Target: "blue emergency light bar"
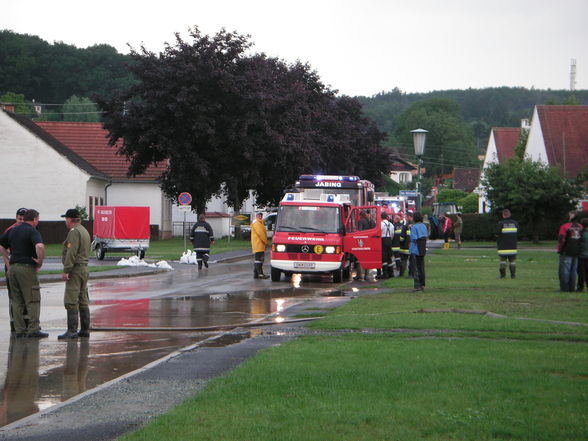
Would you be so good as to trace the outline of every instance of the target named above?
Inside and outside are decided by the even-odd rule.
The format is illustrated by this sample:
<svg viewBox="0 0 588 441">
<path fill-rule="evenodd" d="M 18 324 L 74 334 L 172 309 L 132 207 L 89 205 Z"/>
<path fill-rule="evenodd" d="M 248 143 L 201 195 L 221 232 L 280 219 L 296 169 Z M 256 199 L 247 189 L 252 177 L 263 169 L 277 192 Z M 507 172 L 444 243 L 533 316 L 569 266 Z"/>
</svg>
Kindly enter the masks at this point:
<svg viewBox="0 0 588 441">
<path fill-rule="evenodd" d="M 360 178 L 357 176 L 349 176 L 327 175 L 314 175 L 306 174 L 304 175 L 300 175 L 299 178 L 300 181 L 333 181 L 354 182 L 359 182 Z"/>
</svg>

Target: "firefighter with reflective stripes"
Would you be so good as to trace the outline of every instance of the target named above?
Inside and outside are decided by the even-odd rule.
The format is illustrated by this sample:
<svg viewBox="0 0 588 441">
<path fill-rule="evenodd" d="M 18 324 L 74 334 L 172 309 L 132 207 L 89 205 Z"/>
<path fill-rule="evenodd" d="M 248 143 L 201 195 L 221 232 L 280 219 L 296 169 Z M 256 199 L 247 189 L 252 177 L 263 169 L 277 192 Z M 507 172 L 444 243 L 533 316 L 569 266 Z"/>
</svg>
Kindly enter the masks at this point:
<svg viewBox="0 0 588 441">
<path fill-rule="evenodd" d="M 196 253 L 196 259 L 199 271 L 201 270 L 203 265 L 207 268 L 209 267 L 208 263 L 210 250 L 211 245 L 214 243 L 214 235 L 213 230 L 209 223 L 207 222 L 204 214 L 199 214 L 198 218 L 198 222 L 195 223 L 191 230 L 190 237 L 194 248 L 193 248 Z"/>
<path fill-rule="evenodd" d="M 413 214 L 411 211 L 407 211 L 405 219 L 405 223 L 402 227 L 400 235 L 400 259 L 401 257 L 400 274 L 401 278 L 408 268 L 408 276 L 411 276 L 411 271 L 409 267 L 410 248 L 410 238 L 411 228 L 413 221 Z"/>
<path fill-rule="evenodd" d="M 517 222 L 510 217 L 511 215 L 510 210 L 504 209 L 502 212 L 502 218 L 498 223 L 496 231 L 497 243 L 497 250 L 500 260 L 500 265 L 499 269 L 500 273 L 500 278 L 504 280 L 506 273 L 507 261 L 509 267 L 511 279 L 515 279 L 516 275 L 517 239 L 519 226 Z"/>
<path fill-rule="evenodd" d="M 396 214 L 394 217 L 394 234 L 392 242 L 392 250 L 395 270 L 399 272 L 401 267 L 400 239 L 403 227 L 403 223 L 401 221 L 400 216 Z"/>
</svg>

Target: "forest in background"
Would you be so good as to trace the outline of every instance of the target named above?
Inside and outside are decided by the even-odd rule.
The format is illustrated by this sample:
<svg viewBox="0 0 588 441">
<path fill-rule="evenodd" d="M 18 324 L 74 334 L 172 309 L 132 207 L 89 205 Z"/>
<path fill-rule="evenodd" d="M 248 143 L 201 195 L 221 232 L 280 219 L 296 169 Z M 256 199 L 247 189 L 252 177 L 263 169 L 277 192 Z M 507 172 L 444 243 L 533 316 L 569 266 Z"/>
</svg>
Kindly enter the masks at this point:
<svg viewBox="0 0 588 441">
<path fill-rule="evenodd" d="M 0 33 L 0 97 L 20 98 L 27 106 L 21 106 L 22 112 L 41 119 L 77 121 L 100 121 L 98 109 L 92 104 L 97 96 L 111 98 L 118 92 L 126 89 L 135 81 L 127 66 L 132 60 L 131 56 L 118 53 L 114 47 L 103 44 L 80 48 L 60 42 L 49 43 L 36 36 L 16 33 L 3 29 Z M 528 89 L 520 87 L 493 87 L 495 88 L 434 91 L 423 93 L 406 93 L 397 88 L 368 97 L 355 97 L 361 102 L 365 115 L 374 120 L 380 129 L 389 135 L 388 146 L 401 145 L 407 142 L 397 137 L 399 125 L 398 117 L 416 103 L 436 98 L 448 99 L 458 104 L 464 122 L 471 128 L 476 146 L 481 151 L 485 149 L 491 127 L 519 127 L 521 118 L 531 118 L 533 107 L 538 104 L 588 104 L 588 90 L 552 90 Z M 43 115 L 35 115 L 30 104 L 33 100 L 39 104 L 43 104 Z"/>
</svg>

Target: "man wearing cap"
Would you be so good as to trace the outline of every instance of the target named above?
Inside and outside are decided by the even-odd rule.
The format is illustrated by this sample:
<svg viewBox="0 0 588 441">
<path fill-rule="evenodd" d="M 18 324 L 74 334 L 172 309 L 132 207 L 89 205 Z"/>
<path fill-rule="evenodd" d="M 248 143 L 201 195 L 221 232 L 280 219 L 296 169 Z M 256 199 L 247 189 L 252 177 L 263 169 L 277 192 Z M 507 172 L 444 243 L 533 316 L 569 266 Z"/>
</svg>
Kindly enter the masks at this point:
<svg viewBox="0 0 588 441">
<path fill-rule="evenodd" d="M 36 228 L 39 222 L 39 212 L 33 209 L 28 209 L 23 217 L 23 223 L 14 227 L 0 236 L 0 252 L 3 256 L 7 271 L 9 281 L 15 330 L 14 337 L 19 338 L 25 337 L 36 338 L 43 338 L 49 335 L 41 331 L 39 319 L 40 313 L 40 286 L 37 272 L 42 266 L 45 255 L 45 250 L 42 238 Z M 25 325 L 24 316 L 25 307 L 28 313 L 29 322 Z"/>
<path fill-rule="evenodd" d="M 24 221 L 24 215 L 28 209 L 25 208 L 19 208 L 16 213 L 15 219 L 15 223 L 10 226 L 4 231 L 5 233 L 15 227 L 23 223 Z M 9 278 L 10 277 L 6 276 L 6 282 L 7 290 L 9 294 L 9 313 L 10 321 L 11 333 L 14 333 L 15 331 L 12 308 L 12 303 L 10 299 L 10 285 Z M 28 316 L 25 308 L 23 315 L 25 322 L 25 327 L 28 323 Z M 5 265 L 5 274 L 8 275 L 8 269 Z M 8 254 L 10 254 L 10 249 L 7 249 Z"/>
<path fill-rule="evenodd" d="M 88 258 L 91 241 L 89 233 L 81 223 L 81 217 L 78 209 L 68 209 L 66 213 L 60 217 L 65 217 L 65 225 L 70 230 L 63 244 L 62 257 L 63 268 L 62 279 L 66 281 L 64 303 L 67 313 L 67 329 L 65 333 L 58 336 L 58 339 L 71 339 L 79 337 L 89 337 L 90 319 L 89 300 L 87 284 L 88 280 Z M 80 320 L 80 330 L 78 333 L 78 313 Z"/>
</svg>

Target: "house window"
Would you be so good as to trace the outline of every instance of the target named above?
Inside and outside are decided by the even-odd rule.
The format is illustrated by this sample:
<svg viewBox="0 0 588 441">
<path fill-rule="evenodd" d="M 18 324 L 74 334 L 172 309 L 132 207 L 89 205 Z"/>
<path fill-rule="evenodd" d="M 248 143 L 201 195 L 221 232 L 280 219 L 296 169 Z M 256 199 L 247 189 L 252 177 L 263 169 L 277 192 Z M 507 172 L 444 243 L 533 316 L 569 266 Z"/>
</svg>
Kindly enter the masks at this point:
<svg viewBox="0 0 588 441">
<path fill-rule="evenodd" d="M 399 183 L 405 184 L 406 183 L 410 182 L 409 177 L 410 174 L 408 173 L 400 173 L 399 176 Z"/>
<path fill-rule="evenodd" d="M 94 210 L 94 197 L 90 196 L 89 199 L 88 215 L 90 220 L 93 220 Z"/>
</svg>

